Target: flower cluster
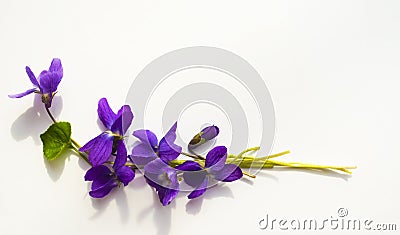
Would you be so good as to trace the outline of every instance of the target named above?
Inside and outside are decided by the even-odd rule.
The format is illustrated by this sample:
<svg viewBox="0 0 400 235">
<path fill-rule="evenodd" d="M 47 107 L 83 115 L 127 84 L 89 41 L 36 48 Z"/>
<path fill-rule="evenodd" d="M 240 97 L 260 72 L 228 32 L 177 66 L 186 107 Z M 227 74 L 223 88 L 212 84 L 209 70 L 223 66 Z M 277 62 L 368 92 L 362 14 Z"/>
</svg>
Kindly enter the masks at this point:
<svg viewBox="0 0 400 235">
<path fill-rule="evenodd" d="M 298 168 L 335 170 L 350 173 L 356 167 L 349 167 L 327 166 L 294 162 L 292 163 L 277 161 L 273 158 L 289 153 L 288 151 L 260 158 L 243 155 L 248 152 L 258 150 L 258 147 L 248 149 L 237 155 L 228 154 L 226 146 L 218 146 L 211 149 L 204 157 L 196 153 L 196 148 L 217 137 L 220 131 L 217 126 L 208 126 L 204 128 L 190 140 L 188 147 L 189 153 L 182 152 L 182 147 L 175 143 L 178 124 L 174 123 L 165 135 L 159 140 L 154 132 L 144 129 L 133 131 L 132 135 L 137 138 L 137 143 L 132 149 L 130 154 L 124 141 L 128 135 L 128 130 L 132 123 L 134 116 L 129 105 L 123 105 L 116 113 L 112 110 L 106 98 L 100 99 L 98 103 L 98 117 L 103 125 L 103 129 L 100 134 L 81 147 L 71 136 L 71 125 L 66 122 L 57 122 L 49 110 L 63 75 L 63 68 L 60 59 L 54 58 L 48 70 L 43 70 L 37 78 L 27 65 L 26 72 L 34 87 L 22 93 L 8 96 L 12 98 L 20 98 L 33 93 L 41 95 L 45 108 L 53 123 L 46 132 L 40 136 L 43 143 L 43 154 L 49 161 L 58 157 L 67 149 L 71 149 L 91 166 L 84 176 L 85 181 L 92 181 L 89 195 L 94 198 L 102 198 L 109 194 L 113 189 L 122 186 L 127 186 L 135 177 L 135 171 L 141 170 L 148 185 L 156 190 L 161 204 L 165 206 L 171 203 L 181 190 L 180 185 L 184 183 L 192 188 L 187 198 L 192 199 L 202 196 L 210 185 L 219 182 L 231 182 L 240 179 L 245 175 L 254 178 L 255 176 L 243 171 L 242 168 L 271 168 L 276 166 Z M 189 156 L 192 160 L 179 159 L 180 155 Z"/>
<path fill-rule="evenodd" d="M 179 175 L 182 175 L 185 183 L 193 187 L 194 191 L 187 198 L 192 199 L 201 196 L 205 191 L 209 181 L 213 180 L 227 182 L 235 181 L 243 176 L 241 169 L 237 165 L 231 164 L 225 164 L 227 157 L 227 149 L 223 146 L 216 147 L 209 152 L 205 160 L 205 165 L 201 166 L 198 162 L 192 161 L 186 161 L 174 167 L 172 162 L 182 154 L 182 147 L 175 144 L 176 137 L 177 123 L 174 124 L 160 141 L 152 131 L 143 129 L 134 131 L 132 135 L 138 139 L 138 144 L 132 149 L 132 153 L 129 157 L 123 140 L 126 133 L 133 120 L 133 115 L 129 106 L 125 105 L 119 110 L 117 114 L 113 112 L 108 103 L 106 98 L 101 98 L 98 104 L 98 115 L 106 130 L 79 149 L 87 153 L 89 162 L 94 166 L 85 174 L 85 180 L 92 181 L 91 191 L 89 193 L 92 197 L 99 198 L 106 196 L 111 190 L 119 185 L 127 186 L 134 178 L 135 174 L 135 169 L 142 169 L 147 183 L 157 191 L 160 201 L 164 206 L 170 204 L 179 192 Z M 211 126 L 202 131 L 193 138 L 201 137 L 205 132 L 208 141 L 214 138 L 220 133 L 218 127 Z M 113 163 L 111 159 L 115 159 Z"/>
</svg>

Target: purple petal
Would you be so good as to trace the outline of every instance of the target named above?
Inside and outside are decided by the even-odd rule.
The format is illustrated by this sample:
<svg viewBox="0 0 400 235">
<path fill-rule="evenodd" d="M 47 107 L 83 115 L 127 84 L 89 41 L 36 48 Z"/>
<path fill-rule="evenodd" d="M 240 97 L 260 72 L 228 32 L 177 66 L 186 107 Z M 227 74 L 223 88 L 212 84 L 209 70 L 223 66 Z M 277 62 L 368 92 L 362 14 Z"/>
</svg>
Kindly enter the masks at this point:
<svg viewBox="0 0 400 235">
<path fill-rule="evenodd" d="M 207 176 L 207 172 L 203 170 L 204 171 L 191 171 L 193 172 L 188 171 L 183 173 L 183 178 L 186 184 L 187 184 L 195 188 L 202 184 L 202 183 L 205 179 Z"/>
<path fill-rule="evenodd" d="M 165 171 L 171 170 L 167 168 L 169 168 L 173 169 L 174 168 L 169 167 L 168 164 L 167 164 L 159 158 L 156 159 L 150 162 L 144 166 L 144 171 L 153 174 L 162 174 L 167 172 Z"/>
<path fill-rule="evenodd" d="M 116 173 L 118 180 L 124 184 L 124 186 L 126 186 L 133 180 L 135 176 L 135 172 L 130 167 L 126 166 L 121 166 L 116 172 Z"/>
<path fill-rule="evenodd" d="M 218 146 L 209 151 L 206 157 L 205 166 L 207 168 L 213 167 L 214 170 L 218 170 L 222 169 L 225 164 L 227 156 L 227 148 L 224 146 Z"/>
<path fill-rule="evenodd" d="M 169 142 L 173 143 L 176 139 L 177 122 L 175 122 L 171 127 L 164 137 L 164 139 L 168 142 Z"/>
<path fill-rule="evenodd" d="M 157 146 L 158 142 L 158 140 L 155 134 L 149 130 L 145 130 L 141 129 L 143 130 L 138 130 L 134 131 L 132 135 L 139 139 L 141 142 L 149 144 L 150 146 L 154 148 Z"/>
<path fill-rule="evenodd" d="M 168 188 L 164 188 L 163 190 L 159 191 L 158 192 L 159 199 L 163 206 L 166 206 L 170 204 L 176 197 L 179 192 L 179 190 L 172 189 Z"/>
<path fill-rule="evenodd" d="M 104 127 L 110 130 L 112 125 L 114 122 L 117 116 L 110 107 L 106 98 L 103 98 L 99 100 L 98 105 L 98 110 L 97 108 L 99 118 L 102 123 L 103 123 Z"/>
<path fill-rule="evenodd" d="M 96 179 L 98 180 L 93 181 L 92 185 L 92 189 L 89 193 L 90 196 L 96 198 L 102 198 L 109 194 L 110 192 L 113 188 L 118 186 L 117 182 L 112 178 L 103 177 L 100 179 Z"/>
<path fill-rule="evenodd" d="M 51 94 L 57 91 L 58 86 L 61 81 L 63 75 L 57 72 L 43 71 L 42 71 L 39 77 L 40 88 L 42 89 L 42 93 L 45 94 Z"/>
<path fill-rule="evenodd" d="M 106 175 L 110 175 L 112 173 L 110 169 L 107 167 L 103 165 L 99 165 L 91 168 L 86 172 L 85 177 L 85 181 L 92 181 L 98 178 L 102 177 Z"/>
<path fill-rule="evenodd" d="M 126 132 L 131 124 L 134 116 L 129 105 L 123 105 L 119 111 L 118 111 L 116 119 L 112 125 L 111 127 L 111 131 L 114 133 L 118 133 L 123 136 Z"/>
<path fill-rule="evenodd" d="M 123 140 L 118 140 L 117 149 L 117 155 L 114 162 L 113 168 L 116 169 L 120 168 L 120 167 L 124 166 L 127 161 L 127 151 L 124 143 Z"/>
<path fill-rule="evenodd" d="M 197 163 L 198 162 L 188 160 L 181 164 L 175 167 L 177 169 L 183 171 L 200 171 L 204 169 Z"/>
<path fill-rule="evenodd" d="M 93 166 L 97 166 L 102 164 L 108 160 L 110 156 L 112 151 L 113 141 L 114 137 L 113 136 L 106 133 L 103 133 L 91 140 L 80 149 L 80 151 L 84 152 L 88 152 L 88 157 Z"/>
<path fill-rule="evenodd" d="M 166 186 L 162 186 L 156 187 L 160 201 L 161 202 L 163 206 L 169 205 L 177 195 L 179 191 L 179 183 L 177 177 L 176 171 L 167 171 L 166 173 L 168 178 L 170 182 Z"/>
<path fill-rule="evenodd" d="M 164 160 L 163 161 L 167 162 L 176 159 L 180 154 L 183 148 L 179 146 L 174 143 L 176 139 L 176 135 L 177 123 L 176 121 L 175 123 L 167 133 L 161 140 L 159 146 L 159 157 Z"/>
<path fill-rule="evenodd" d="M 207 188 L 208 182 L 208 177 L 205 177 L 205 178 L 201 184 L 195 189 L 197 190 L 192 191 L 188 196 L 189 199 L 193 199 L 198 197 L 204 194 Z"/>
<path fill-rule="evenodd" d="M 164 170 L 161 174 L 156 174 L 150 173 L 145 171 L 145 175 L 144 176 L 146 180 L 146 181 L 151 187 L 155 188 L 158 194 L 160 201 L 164 207 L 169 204 L 170 204 L 172 200 L 176 197 L 179 191 L 179 183 L 177 177 L 177 173 L 175 169 L 168 167 L 169 168 L 164 168 L 165 172 Z"/>
<path fill-rule="evenodd" d="M 163 206 L 166 206 L 170 204 L 176 197 L 179 191 L 179 190 L 162 187 L 156 187 L 156 190 L 160 201 Z"/>
<path fill-rule="evenodd" d="M 159 157 L 165 161 L 171 161 L 177 158 L 180 154 L 183 148 L 173 143 L 168 143 L 164 138 L 160 141 L 159 150 Z"/>
<path fill-rule="evenodd" d="M 156 158 L 157 158 L 157 156 L 152 147 L 149 145 L 145 143 L 140 143 L 140 144 L 134 147 L 132 151 L 132 155 L 131 158 L 133 162 L 134 163 L 140 165 L 144 165 L 153 160 Z"/>
<path fill-rule="evenodd" d="M 185 182 L 189 185 L 195 188 L 199 186 L 204 180 L 207 174 L 205 170 L 196 162 L 192 161 L 187 161 L 182 164 L 176 167 L 175 168 L 179 170 L 184 171 L 183 176 Z"/>
<path fill-rule="evenodd" d="M 36 90 L 37 92 L 37 88 L 34 88 L 30 89 L 22 93 L 10 95 L 7 96 L 10 98 L 20 98 L 28 95 L 35 92 Z"/>
<path fill-rule="evenodd" d="M 34 74 L 28 66 L 26 66 L 26 72 L 28 76 L 30 79 L 30 80 L 35 87 L 39 88 L 39 84 Z"/>
<path fill-rule="evenodd" d="M 60 73 L 61 78 L 63 75 L 63 68 L 61 62 L 61 60 L 57 58 L 54 58 L 51 63 L 50 67 L 49 68 L 49 72 L 55 72 Z"/>
<path fill-rule="evenodd" d="M 216 172 L 212 172 L 213 175 L 216 180 L 226 182 L 231 182 L 240 179 L 243 175 L 241 168 L 234 164 L 226 164 L 222 169 Z"/>
<path fill-rule="evenodd" d="M 214 139 L 219 133 L 219 129 L 218 127 L 213 125 L 214 126 L 209 126 L 205 128 L 200 132 L 202 132 L 201 137 L 203 138 L 207 141 Z"/>
</svg>

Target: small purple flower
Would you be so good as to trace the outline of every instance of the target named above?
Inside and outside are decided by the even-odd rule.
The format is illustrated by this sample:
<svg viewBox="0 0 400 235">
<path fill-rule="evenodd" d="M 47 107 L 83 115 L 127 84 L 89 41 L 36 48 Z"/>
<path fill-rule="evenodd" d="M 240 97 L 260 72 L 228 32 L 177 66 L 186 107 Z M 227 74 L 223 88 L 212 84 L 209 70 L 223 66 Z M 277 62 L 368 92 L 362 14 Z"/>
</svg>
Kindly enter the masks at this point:
<svg viewBox="0 0 400 235">
<path fill-rule="evenodd" d="M 217 126 L 213 125 L 212 126 L 208 126 L 204 128 L 197 134 L 193 137 L 189 144 L 189 147 L 191 147 L 202 144 L 213 139 L 218 136 L 219 132 L 219 128 Z"/>
<path fill-rule="evenodd" d="M 156 158 L 156 159 L 152 161 L 145 165 L 144 170 L 144 175 L 147 182 L 151 187 L 155 188 L 158 194 L 159 199 L 163 206 L 169 205 L 172 201 L 177 195 L 179 191 L 179 184 L 177 174 L 177 170 L 173 168 L 166 163 L 160 158 Z"/>
<path fill-rule="evenodd" d="M 80 151 L 84 152 L 88 152 L 88 158 L 93 166 L 97 166 L 101 165 L 108 160 L 113 151 L 113 145 L 116 140 L 121 140 L 125 134 L 131 124 L 133 119 L 133 115 L 130 106 L 126 105 L 122 106 L 118 113 L 114 113 L 110 107 L 106 98 L 99 99 L 98 108 L 98 115 L 106 130 L 83 146 Z"/>
<path fill-rule="evenodd" d="M 222 146 L 217 146 L 208 152 L 205 162 L 205 168 L 196 162 L 192 161 L 187 161 L 180 165 L 175 168 L 182 171 L 183 171 L 183 177 L 186 183 L 196 189 L 188 195 L 189 199 L 197 198 L 203 194 L 206 190 L 209 181 L 213 180 L 225 182 L 231 182 L 240 179 L 243 175 L 242 171 L 237 165 L 233 164 L 226 164 L 227 155 L 227 151 L 226 147 Z"/>
<path fill-rule="evenodd" d="M 149 130 L 137 130 L 133 132 L 133 136 L 137 137 L 141 142 L 133 148 L 132 153 L 132 160 L 135 164 L 140 165 L 145 165 L 149 162 L 157 158 L 157 157 L 161 158 L 164 162 L 168 163 L 170 161 L 175 159 L 181 154 L 182 148 L 174 143 L 176 139 L 176 135 L 177 123 L 175 123 L 166 134 L 159 142 L 155 134 Z"/>
<path fill-rule="evenodd" d="M 135 172 L 129 167 L 125 165 L 127 158 L 127 153 L 125 145 L 123 140 L 118 140 L 117 149 L 117 155 L 114 162 L 112 169 L 104 165 L 99 165 L 95 166 L 88 170 L 85 176 L 85 181 L 92 181 L 91 190 L 89 193 L 90 196 L 96 198 L 102 198 L 109 194 L 112 189 L 116 187 L 121 183 L 126 186 L 133 180 L 135 176 Z"/>
<path fill-rule="evenodd" d="M 32 83 L 35 88 L 30 89 L 22 93 L 11 95 L 8 96 L 11 98 L 19 98 L 23 97 L 32 93 L 36 93 L 41 94 L 42 98 L 42 102 L 44 103 L 47 108 L 50 108 L 52 103 L 53 98 L 57 90 L 59 84 L 63 76 L 63 68 L 60 59 L 54 58 L 52 61 L 50 66 L 48 70 L 43 70 L 39 75 L 38 79 L 27 65 L 26 67 L 26 72 Z"/>
<path fill-rule="evenodd" d="M 214 139 L 219 133 L 219 128 L 217 126 L 213 125 L 214 126 L 208 126 L 202 130 L 200 134 L 201 138 L 205 139 L 207 141 Z"/>
<path fill-rule="evenodd" d="M 144 175 L 148 184 L 152 187 L 156 189 L 161 203 L 165 206 L 171 203 L 172 201 L 177 195 L 179 191 L 179 184 L 177 176 L 177 170 L 169 166 L 169 162 L 175 159 L 180 155 L 182 148 L 174 143 L 176 139 L 176 134 L 177 124 L 176 122 L 159 142 L 155 134 L 148 130 L 140 130 L 134 131 L 133 135 L 140 140 L 140 144 L 139 144 L 133 148 L 131 157 L 133 162 L 138 165 L 144 165 Z"/>
</svg>

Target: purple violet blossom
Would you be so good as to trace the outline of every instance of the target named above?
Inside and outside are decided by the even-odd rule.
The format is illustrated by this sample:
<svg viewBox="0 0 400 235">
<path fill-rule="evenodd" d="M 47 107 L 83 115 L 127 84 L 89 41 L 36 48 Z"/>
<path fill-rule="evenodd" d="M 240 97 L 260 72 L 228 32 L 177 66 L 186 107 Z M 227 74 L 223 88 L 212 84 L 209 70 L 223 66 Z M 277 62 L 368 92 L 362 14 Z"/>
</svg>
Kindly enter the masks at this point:
<svg viewBox="0 0 400 235">
<path fill-rule="evenodd" d="M 175 159 L 180 155 L 182 148 L 174 143 L 176 139 L 176 134 L 177 124 L 176 122 L 159 142 L 155 134 L 148 130 L 137 130 L 132 134 L 139 139 L 140 143 L 132 149 L 132 162 L 138 165 L 144 165 L 144 175 L 148 184 L 152 187 L 156 189 L 160 200 L 163 206 L 169 205 L 179 192 L 179 184 L 177 174 L 177 170 L 169 166 L 169 162 Z"/>
<path fill-rule="evenodd" d="M 208 141 L 213 139 L 218 136 L 219 132 L 219 128 L 217 126 L 213 125 L 212 126 L 208 126 L 204 128 L 197 134 L 193 137 L 189 144 L 189 147 L 193 147 L 197 145 L 200 145 Z"/>
<path fill-rule="evenodd" d="M 200 134 L 201 138 L 205 139 L 207 141 L 214 139 L 219 133 L 219 128 L 217 126 L 213 125 L 212 126 L 208 126 L 201 130 Z"/>
<path fill-rule="evenodd" d="M 157 191 L 159 199 L 163 206 L 169 205 L 177 195 L 179 191 L 179 184 L 177 175 L 178 171 L 167 164 L 160 158 L 158 158 L 145 165 L 144 170 L 144 175 L 147 183 Z"/>
<path fill-rule="evenodd" d="M 41 94 L 42 98 L 42 101 L 48 109 L 51 107 L 52 101 L 54 96 L 57 91 L 58 86 L 63 76 L 63 68 L 60 59 L 54 58 L 52 61 L 50 66 L 48 70 L 43 70 L 39 75 L 37 79 L 34 74 L 28 66 L 26 66 L 26 72 L 31 82 L 35 88 L 33 88 L 19 94 L 9 95 L 10 98 L 21 98 L 30 94 L 33 93 Z"/>
<path fill-rule="evenodd" d="M 237 165 L 233 164 L 226 164 L 227 154 L 227 150 L 225 146 L 217 146 L 208 152 L 205 162 L 205 167 L 203 167 L 198 163 L 194 161 L 187 161 L 180 165 L 175 168 L 182 171 L 183 171 L 183 177 L 186 183 L 196 189 L 188 195 L 188 199 L 193 199 L 198 197 L 202 195 L 206 190 L 209 181 L 213 180 L 225 182 L 231 182 L 240 179 L 243 175 L 242 171 Z"/>
<path fill-rule="evenodd" d="M 113 188 L 117 187 L 121 183 L 126 186 L 133 180 L 135 176 L 135 172 L 129 167 L 124 165 L 127 161 L 127 153 L 125 145 L 123 140 L 118 140 L 117 147 L 117 155 L 111 170 L 110 168 L 104 165 L 98 165 L 93 167 L 88 170 L 85 176 L 85 181 L 92 181 L 91 190 L 89 193 L 90 196 L 96 198 L 102 198 L 106 196 Z"/>
<path fill-rule="evenodd" d="M 93 166 L 97 166 L 101 165 L 108 160 L 111 155 L 113 151 L 113 146 L 115 141 L 123 139 L 123 137 L 131 124 L 133 119 L 133 114 L 129 105 L 125 105 L 121 107 L 117 114 L 111 109 L 106 98 L 101 98 L 98 103 L 98 114 L 99 118 L 107 130 L 102 133 L 90 141 L 79 150 L 83 152 L 88 152 L 88 158 Z"/>
<path fill-rule="evenodd" d="M 181 154 L 182 148 L 174 143 L 176 139 L 176 135 L 177 123 L 175 123 L 166 134 L 159 142 L 155 134 L 149 130 L 137 130 L 133 132 L 133 136 L 137 137 L 141 142 L 133 148 L 132 153 L 132 160 L 135 164 L 140 165 L 145 165 L 149 162 L 159 157 L 166 163 L 177 158 Z"/>
</svg>

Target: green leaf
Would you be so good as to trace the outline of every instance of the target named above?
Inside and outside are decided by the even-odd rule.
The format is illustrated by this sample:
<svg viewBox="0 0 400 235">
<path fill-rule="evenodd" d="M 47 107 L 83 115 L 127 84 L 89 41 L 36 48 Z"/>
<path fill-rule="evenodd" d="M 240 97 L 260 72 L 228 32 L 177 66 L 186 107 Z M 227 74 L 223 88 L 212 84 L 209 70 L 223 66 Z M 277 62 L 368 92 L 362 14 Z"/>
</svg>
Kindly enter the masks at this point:
<svg viewBox="0 0 400 235">
<path fill-rule="evenodd" d="M 60 156 L 63 151 L 67 149 L 71 146 L 71 127 L 70 123 L 66 122 L 59 122 L 50 126 L 47 131 L 40 135 L 40 137 L 43 143 L 43 152 L 47 160 L 52 160 Z"/>
</svg>

